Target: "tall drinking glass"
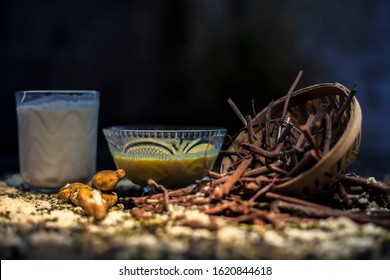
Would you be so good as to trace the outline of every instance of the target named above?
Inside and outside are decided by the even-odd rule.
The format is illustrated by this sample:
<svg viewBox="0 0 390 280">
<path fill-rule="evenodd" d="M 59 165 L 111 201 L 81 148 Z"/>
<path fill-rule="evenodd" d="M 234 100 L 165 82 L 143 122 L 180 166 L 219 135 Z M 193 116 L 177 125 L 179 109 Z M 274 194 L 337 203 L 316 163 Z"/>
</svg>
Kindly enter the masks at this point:
<svg viewBox="0 0 390 280">
<path fill-rule="evenodd" d="M 44 189 L 58 189 L 70 182 L 88 182 L 94 174 L 96 169 L 97 131 L 100 92 L 89 90 L 85 91 L 81 90 L 57 90 L 45 91 L 39 90 L 37 91 L 16 91 L 16 108 L 18 120 L 19 157 L 20 171 L 24 181 L 28 186 Z"/>
</svg>

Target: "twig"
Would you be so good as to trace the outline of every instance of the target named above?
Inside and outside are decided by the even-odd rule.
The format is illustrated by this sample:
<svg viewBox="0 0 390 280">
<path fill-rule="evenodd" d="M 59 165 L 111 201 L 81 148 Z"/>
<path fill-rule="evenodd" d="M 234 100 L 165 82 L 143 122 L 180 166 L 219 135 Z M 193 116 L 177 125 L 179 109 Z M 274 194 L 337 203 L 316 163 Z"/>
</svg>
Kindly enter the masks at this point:
<svg viewBox="0 0 390 280">
<path fill-rule="evenodd" d="M 284 119 L 287 113 L 288 108 L 291 95 L 298 83 L 303 73 L 303 72 L 301 69 L 298 73 L 298 74 L 290 88 L 287 94 L 282 115 L 283 120 Z"/>
<path fill-rule="evenodd" d="M 291 171 L 287 173 L 288 178 L 289 177 L 292 177 L 301 172 L 302 172 L 315 157 L 316 152 L 313 150 L 309 150 L 304 156 L 292 169 Z"/>
<path fill-rule="evenodd" d="M 333 125 L 336 125 L 347 107 L 351 102 L 356 93 L 356 89 L 357 84 L 355 83 L 350 91 L 350 92 L 346 99 L 343 103 L 334 119 L 333 120 Z"/>
<path fill-rule="evenodd" d="M 383 227 L 390 228 L 390 220 L 386 220 L 363 214 L 356 212 L 348 212 L 340 210 L 318 205 L 314 207 L 312 206 L 306 206 L 287 202 L 279 200 L 273 201 L 274 208 L 281 209 L 291 212 L 293 212 L 297 215 L 302 215 L 310 217 L 320 218 L 335 217 L 347 217 L 359 223 L 372 223 Z"/>
<path fill-rule="evenodd" d="M 165 210 L 169 211 L 168 207 L 169 208 L 170 201 L 168 191 L 163 185 L 159 184 L 154 180 L 152 179 L 148 179 L 147 184 L 148 182 L 148 185 L 152 186 L 162 191 L 163 191 L 164 203 Z"/>
<path fill-rule="evenodd" d="M 238 180 L 246 170 L 252 161 L 253 157 L 251 156 L 244 158 L 244 159 L 232 175 L 231 174 L 222 186 L 215 187 L 214 194 L 216 198 L 221 198 L 226 195 L 229 194 L 230 191 L 233 186 Z"/>
<path fill-rule="evenodd" d="M 275 178 L 274 176 L 274 180 L 270 183 L 256 192 L 256 194 L 249 199 L 249 203 L 253 203 L 261 196 L 270 190 L 271 190 L 275 183 L 276 176 Z"/>
<path fill-rule="evenodd" d="M 326 114 L 325 117 L 325 127 L 326 131 L 323 149 L 323 154 L 325 154 L 329 152 L 332 138 L 332 121 L 329 114 Z"/>
<path fill-rule="evenodd" d="M 237 106 L 235 104 L 232 99 L 229 98 L 228 101 L 229 104 L 233 110 L 239 118 L 244 125 L 244 127 L 247 127 L 247 120 L 246 122 L 245 118 L 239 110 Z"/>
<path fill-rule="evenodd" d="M 247 123 L 247 126 L 248 136 L 251 143 L 256 143 L 256 136 L 253 130 L 252 118 L 249 116 L 248 115 L 245 119 Z"/>
<path fill-rule="evenodd" d="M 269 149 L 271 145 L 270 144 L 270 124 L 272 115 L 272 111 L 273 101 L 271 101 L 268 106 L 267 109 L 266 113 L 265 126 L 265 149 Z"/>
<path fill-rule="evenodd" d="M 372 190 L 378 191 L 382 193 L 390 194 L 390 186 L 388 186 L 380 182 L 368 182 L 366 178 L 351 176 L 345 175 L 341 180 L 342 182 L 356 184 L 361 186 L 367 189 Z"/>
<path fill-rule="evenodd" d="M 282 152 L 278 151 L 271 151 L 265 150 L 252 144 L 246 143 L 241 144 L 242 147 L 249 149 L 254 152 L 258 154 L 267 158 L 271 158 L 280 157 L 282 154 Z"/>
<path fill-rule="evenodd" d="M 308 127 L 306 126 L 308 125 L 302 125 L 300 128 L 300 129 L 313 149 L 314 149 L 316 153 L 318 158 L 321 158 L 322 155 L 320 150 L 319 149 L 318 145 L 315 140 Z"/>
</svg>

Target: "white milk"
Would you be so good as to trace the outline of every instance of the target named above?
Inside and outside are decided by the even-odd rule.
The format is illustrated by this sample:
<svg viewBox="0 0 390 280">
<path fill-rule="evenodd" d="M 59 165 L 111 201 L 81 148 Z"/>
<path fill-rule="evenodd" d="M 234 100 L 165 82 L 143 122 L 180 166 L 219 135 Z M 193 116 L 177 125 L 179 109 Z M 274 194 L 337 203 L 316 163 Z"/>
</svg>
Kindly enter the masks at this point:
<svg viewBox="0 0 390 280">
<path fill-rule="evenodd" d="M 25 182 L 29 185 L 44 188 L 59 188 L 67 183 L 76 182 L 86 182 L 90 180 L 95 172 L 96 164 L 97 134 L 98 110 L 99 100 L 57 101 L 50 100 L 50 98 L 44 97 L 48 101 L 43 103 L 39 100 L 35 100 L 22 103 L 17 106 L 19 141 L 20 172 Z"/>
</svg>

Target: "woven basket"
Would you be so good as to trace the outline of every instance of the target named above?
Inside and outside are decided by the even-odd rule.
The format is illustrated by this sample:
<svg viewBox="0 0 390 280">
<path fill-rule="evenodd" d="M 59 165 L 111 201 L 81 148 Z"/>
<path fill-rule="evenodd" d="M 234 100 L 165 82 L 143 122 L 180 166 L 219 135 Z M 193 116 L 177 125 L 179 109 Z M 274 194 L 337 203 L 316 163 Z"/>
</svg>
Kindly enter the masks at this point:
<svg viewBox="0 0 390 280">
<path fill-rule="evenodd" d="M 343 112 L 336 126 L 335 133 L 336 141 L 328 152 L 316 163 L 308 169 L 297 175 L 289 180 L 281 184 L 275 185 L 271 191 L 288 195 L 309 198 L 317 197 L 333 190 L 335 184 L 345 173 L 347 169 L 356 158 L 360 145 L 362 116 L 360 107 L 356 98 L 354 97 L 347 108 Z M 293 92 L 290 98 L 288 110 L 291 116 L 291 123 L 298 127 L 303 124 L 305 124 L 309 114 L 315 114 L 321 101 L 328 104 L 337 112 L 351 91 L 344 86 L 338 83 L 326 83 L 315 85 L 305 88 Z M 248 135 L 246 130 L 242 130 L 234 139 L 228 151 L 242 151 L 240 144 L 248 141 Z M 283 109 L 287 95 L 273 103 L 272 112 L 272 118 L 280 118 L 282 114 Z M 237 156 L 227 156 L 223 158 L 221 165 L 221 173 L 226 173 L 230 171 L 233 164 L 237 159 Z M 255 116 L 262 123 L 265 119 L 267 107 Z"/>
</svg>

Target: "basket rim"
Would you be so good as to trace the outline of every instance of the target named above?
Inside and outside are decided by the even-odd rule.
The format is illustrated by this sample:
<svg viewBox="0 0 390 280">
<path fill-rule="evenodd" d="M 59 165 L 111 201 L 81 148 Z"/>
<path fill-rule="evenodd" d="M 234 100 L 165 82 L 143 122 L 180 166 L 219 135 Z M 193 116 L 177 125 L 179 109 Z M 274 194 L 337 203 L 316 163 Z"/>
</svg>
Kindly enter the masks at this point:
<svg viewBox="0 0 390 280">
<path fill-rule="evenodd" d="M 337 159 L 330 161 L 329 158 L 334 157 L 337 151 L 344 148 L 348 148 L 349 143 L 355 141 L 357 135 L 350 135 L 350 132 L 355 130 L 357 127 L 360 130 L 362 118 L 361 115 L 361 108 L 359 103 L 355 97 L 352 100 L 351 105 L 353 112 L 354 117 L 354 121 L 349 121 L 345 130 L 342 136 L 338 140 L 334 146 L 328 151 L 328 153 L 309 169 L 304 171 L 290 180 L 284 183 L 274 186 L 274 190 L 288 187 L 297 183 L 301 181 L 305 180 L 305 177 L 309 177 L 313 174 L 317 173 L 319 169 L 322 169 L 324 165 L 330 165 L 339 160 L 342 157 L 338 157 Z M 354 141 L 342 141 L 345 139 L 351 139 Z"/>
</svg>

